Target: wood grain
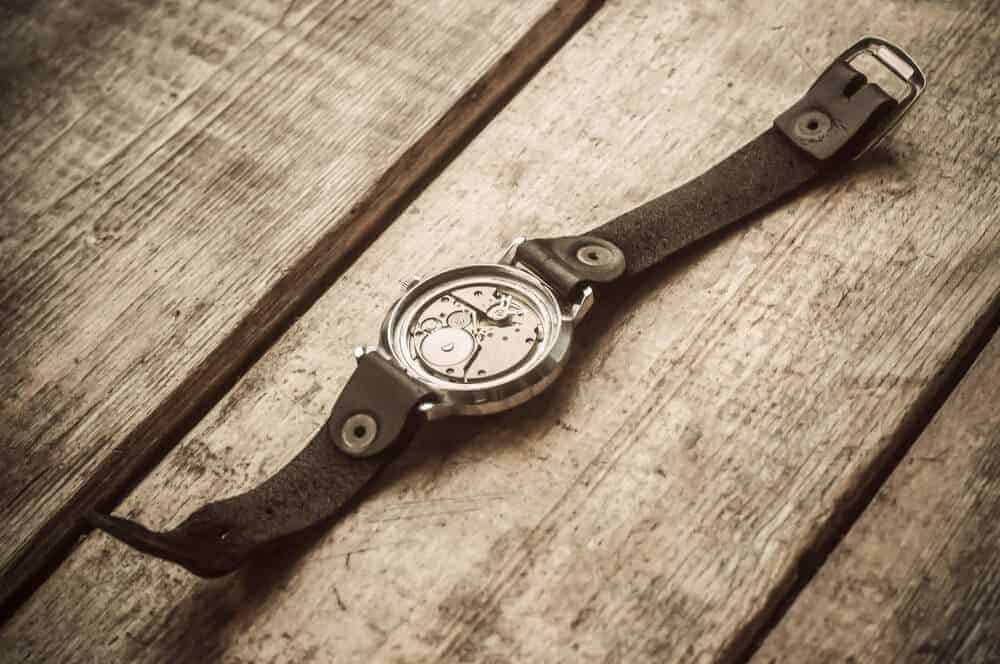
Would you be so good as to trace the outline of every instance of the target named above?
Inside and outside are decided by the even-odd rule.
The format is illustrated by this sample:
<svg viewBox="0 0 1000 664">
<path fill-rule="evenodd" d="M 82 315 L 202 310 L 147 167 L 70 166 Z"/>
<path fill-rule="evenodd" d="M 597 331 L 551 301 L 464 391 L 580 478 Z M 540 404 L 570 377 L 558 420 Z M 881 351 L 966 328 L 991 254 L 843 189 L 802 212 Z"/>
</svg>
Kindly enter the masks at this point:
<svg viewBox="0 0 1000 664">
<path fill-rule="evenodd" d="M 4 201 L 2 366 L 0 416 L 6 436 L 0 459 L 0 512 L 7 536 L 0 548 L 0 605 L 5 602 L 77 535 L 81 512 L 110 501 L 180 436 L 391 217 L 396 208 L 529 76 L 591 10 L 586 0 L 534 0 L 515 4 L 392 3 L 268 4 L 165 3 L 152 9 L 106 3 L 96 19 L 69 3 L 38 3 L 8 28 L 8 58 L 23 60 L 24 75 L 13 88 L 16 111 L 5 128 L 3 171 L 13 183 Z"/>
<path fill-rule="evenodd" d="M 860 519 L 764 643 L 754 661 L 923 662 L 1000 662 L 1000 519 L 1000 423 L 1000 338 L 997 334 Z"/>
<path fill-rule="evenodd" d="M 603 295 L 581 333 L 567 374 L 550 392 L 518 410 L 482 420 L 438 422 L 429 427 L 352 514 L 230 578 L 204 582 L 93 533 L 3 629 L 3 638 L 30 661 L 92 659 L 154 662 L 196 657 L 226 661 L 706 661 L 738 655 L 790 585 L 800 563 L 924 403 L 945 387 L 960 355 L 995 308 L 1000 287 L 996 98 L 999 61 L 981 57 L 998 29 L 993 3 L 854 2 L 833 16 L 820 0 L 733 6 L 731 2 L 661 3 L 609 2 L 291 329 L 119 509 L 156 528 L 175 524 L 200 503 L 244 490 L 274 472 L 310 438 L 353 366 L 348 348 L 372 339 L 401 277 L 494 257 L 513 235 L 546 236 L 586 229 L 693 176 L 756 135 L 803 92 L 829 58 L 866 32 L 899 39 L 925 63 L 932 83 L 920 105 L 891 141 L 843 179 L 815 186 L 793 202 L 680 256 L 636 283 Z"/>
</svg>

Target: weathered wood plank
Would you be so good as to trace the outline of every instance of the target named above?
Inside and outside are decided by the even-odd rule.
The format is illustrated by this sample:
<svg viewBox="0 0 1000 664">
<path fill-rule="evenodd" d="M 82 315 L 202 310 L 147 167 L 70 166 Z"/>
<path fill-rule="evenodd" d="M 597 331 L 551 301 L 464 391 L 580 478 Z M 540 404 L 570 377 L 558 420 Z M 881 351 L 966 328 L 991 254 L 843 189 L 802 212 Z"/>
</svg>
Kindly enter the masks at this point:
<svg viewBox="0 0 1000 664">
<path fill-rule="evenodd" d="M 783 594 L 802 557 L 886 452 L 914 411 L 939 389 L 1000 292 L 996 91 L 1000 62 L 982 57 L 998 28 L 991 2 L 954 4 L 859 1 L 829 17 L 829 3 L 816 0 L 734 7 L 731 2 L 665 3 L 609 2 L 563 49 L 135 491 L 119 510 L 156 528 L 174 524 L 199 504 L 255 485 L 289 459 L 318 427 L 354 363 L 346 349 L 372 338 L 400 277 L 492 257 L 512 235 L 548 235 L 585 229 L 701 171 L 769 125 L 777 110 L 798 97 L 828 58 L 863 33 L 886 34 L 902 41 L 927 64 L 933 87 L 895 138 L 847 179 L 816 186 L 803 197 L 599 300 L 564 379 L 549 393 L 516 411 L 480 421 L 435 423 L 347 519 L 232 577 L 206 582 L 93 534 L 2 630 L 3 637 L 36 660 L 84 658 L 165 661 L 195 655 L 233 661 L 628 661 L 709 660 L 737 652 Z"/>
<path fill-rule="evenodd" d="M 535 0 L 517 3 L 367 3 L 271 4 L 165 3 L 154 7 L 108 2 L 96 18 L 67 2 L 37 2 L 9 25 L 3 49 L 17 76 L 9 92 L 15 109 L 3 130 L 3 230 L 0 418 L 6 441 L 0 453 L 0 513 L 6 536 L 0 547 L 0 605 L 77 533 L 80 512 L 113 498 L 189 426 L 390 217 L 390 213 L 522 82 L 589 12 L 586 0 Z"/>
<path fill-rule="evenodd" d="M 859 520 L 768 637 L 754 661 L 921 662 L 1000 662 L 1000 436 L 1000 334 L 996 336 Z"/>
</svg>

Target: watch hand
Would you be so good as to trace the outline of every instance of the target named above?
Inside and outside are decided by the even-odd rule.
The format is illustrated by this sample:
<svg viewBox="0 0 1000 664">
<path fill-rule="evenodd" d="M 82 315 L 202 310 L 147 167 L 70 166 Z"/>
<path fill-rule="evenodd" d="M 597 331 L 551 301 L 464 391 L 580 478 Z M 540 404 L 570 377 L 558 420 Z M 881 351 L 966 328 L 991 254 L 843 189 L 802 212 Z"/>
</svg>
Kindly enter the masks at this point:
<svg viewBox="0 0 1000 664">
<path fill-rule="evenodd" d="M 486 312 L 480 308 L 453 294 L 450 296 L 456 301 L 462 304 L 484 317 L 489 318 Z"/>
<path fill-rule="evenodd" d="M 506 327 L 514 324 L 509 315 L 505 319 L 496 320 L 490 317 L 488 313 L 466 301 L 463 299 L 452 294 L 452 298 L 456 301 L 468 307 L 474 311 L 479 313 L 485 321 L 489 321 L 489 323 L 496 327 Z"/>
<path fill-rule="evenodd" d="M 463 380 L 468 383 L 468 373 L 469 369 L 480 353 L 482 348 L 482 344 L 477 340 L 475 349 L 463 368 Z"/>
</svg>

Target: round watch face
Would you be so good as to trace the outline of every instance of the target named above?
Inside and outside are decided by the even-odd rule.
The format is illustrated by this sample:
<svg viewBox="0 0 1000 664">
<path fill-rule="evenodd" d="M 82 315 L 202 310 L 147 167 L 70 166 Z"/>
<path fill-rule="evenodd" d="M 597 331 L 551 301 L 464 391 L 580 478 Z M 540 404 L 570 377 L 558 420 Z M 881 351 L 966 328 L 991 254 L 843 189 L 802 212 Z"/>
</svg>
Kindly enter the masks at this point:
<svg viewBox="0 0 1000 664">
<path fill-rule="evenodd" d="M 505 265 L 478 265 L 446 271 L 420 282 L 404 295 L 389 314 L 383 329 L 384 341 L 394 358 L 413 375 L 427 383 L 447 391 L 482 392 L 481 398 L 465 399 L 470 403 L 509 399 L 511 395 L 491 393 L 490 388 L 515 384 L 520 389 L 544 380 L 544 374 L 558 369 L 545 365 L 557 349 L 561 355 L 568 342 L 558 301 L 550 291 L 528 273 Z M 505 402 L 495 409 L 513 405 Z"/>
</svg>

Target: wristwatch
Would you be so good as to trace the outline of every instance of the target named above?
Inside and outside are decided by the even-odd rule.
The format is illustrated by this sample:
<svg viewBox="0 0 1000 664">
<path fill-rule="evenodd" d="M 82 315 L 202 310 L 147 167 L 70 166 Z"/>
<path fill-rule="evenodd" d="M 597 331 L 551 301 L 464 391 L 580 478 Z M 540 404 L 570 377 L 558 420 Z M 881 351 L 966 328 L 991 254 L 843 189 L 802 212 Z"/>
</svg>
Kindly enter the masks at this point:
<svg viewBox="0 0 1000 664">
<path fill-rule="evenodd" d="M 822 174 L 838 172 L 881 140 L 917 100 L 926 83 L 922 71 L 902 49 L 880 38 L 866 37 L 835 59 L 800 100 L 778 116 L 770 128 L 699 177 L 582 235 L 514 241 L 498 263 L 456 267 L 408 284 L 385 318 L 377 345 L 356 351 L 357 367 L 340 394 L 326 423 L 288 465 L 250 492 L 205 505 L 172 530 L 157 533 L 127 519 L 96 513 L 87 516 L 92 524 L 141 551 L 175 562 L 200 576 L 227 575 L 265 547 L 336 515 L 405 445 L 422 421 L 454 415 L 477 415 L 507 410 L 537 395 L 555 380 L 565 365 L 575 329 L 595 301 L 595 289 L 636 275 L 686 246 L 784 197 Z M 851 66 L 862 54 L 905 84 L 905 93 L 893 96 Z"/>
</svg>

